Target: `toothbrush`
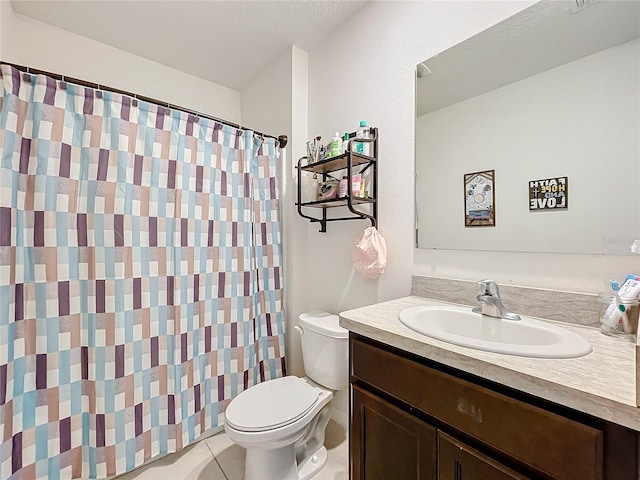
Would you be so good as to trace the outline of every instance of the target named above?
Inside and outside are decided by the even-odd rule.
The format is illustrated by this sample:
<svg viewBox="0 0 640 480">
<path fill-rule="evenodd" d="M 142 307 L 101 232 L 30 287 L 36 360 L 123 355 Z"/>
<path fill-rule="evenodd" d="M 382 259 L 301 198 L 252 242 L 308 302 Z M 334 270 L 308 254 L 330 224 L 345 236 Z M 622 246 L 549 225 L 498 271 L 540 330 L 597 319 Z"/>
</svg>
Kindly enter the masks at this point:
<svg viewBox="0 0 640 480">
<path fill-rule="evenodd" d="M 631 333 L 632 329 L 631 328 L 631 324 L 627 315 L 626 311 L 626 307 L 623 303 L 618 293 L 620 286 L 616 280 L 610 280 L 610 285 L 614 293 L 618 308 L 622 313 L 623 324 L 623 328 L 625 333 Z"/>
</svg>

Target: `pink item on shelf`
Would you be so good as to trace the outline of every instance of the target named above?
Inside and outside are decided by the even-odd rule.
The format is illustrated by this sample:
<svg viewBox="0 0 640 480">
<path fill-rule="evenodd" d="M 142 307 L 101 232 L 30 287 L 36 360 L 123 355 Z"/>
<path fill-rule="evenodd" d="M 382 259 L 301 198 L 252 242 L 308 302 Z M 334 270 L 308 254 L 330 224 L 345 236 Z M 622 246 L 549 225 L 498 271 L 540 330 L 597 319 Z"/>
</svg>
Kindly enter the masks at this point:
<svg viewBox="0 0 640 480">
<path fill-rule="evenodd" d="M 348 194 L 348 178 L 347 176 L 343 176 L 342 180 L 340 181 L 339 188 L 339 197 L 343 198 L 347 196 Z"/>
<path fill-rule="evenodd" d="M 361 174 L 356 174 L 352 176 L 351 196 L 357 197 L 361 196 L 360 194 L 362 178 Z"/>
</svg>

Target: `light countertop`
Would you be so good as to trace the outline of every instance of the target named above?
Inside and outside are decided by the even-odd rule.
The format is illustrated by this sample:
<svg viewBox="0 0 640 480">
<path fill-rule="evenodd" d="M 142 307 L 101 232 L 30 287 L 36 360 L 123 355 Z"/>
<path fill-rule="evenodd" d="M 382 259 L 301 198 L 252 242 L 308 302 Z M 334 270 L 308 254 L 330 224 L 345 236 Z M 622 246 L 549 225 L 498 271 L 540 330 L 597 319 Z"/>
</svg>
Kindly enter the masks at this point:
<svg viewBox="0 0 640 480">
<path fill-rule="evenodd" d="M 454 305 L 421 297 L 411 296 L 340 313 L 340 325 L 352 332 L 454 368 L 591 415 L 609 421 L 640 431 L 640 409 L 636 408 L 635 387 L 635 345 L 630 340 L 605 336 L 596 328 L 550 321 L 587 338 L 594 351 L 583 357 L 572 359 L 545 359 L 514 356 L 492 353 L 459 346 L 440 341 L 417 333 L 402 324 L 398 319 L 399 312 L 405 308 L 422 305 L 429 306 Z"/>
</svg>

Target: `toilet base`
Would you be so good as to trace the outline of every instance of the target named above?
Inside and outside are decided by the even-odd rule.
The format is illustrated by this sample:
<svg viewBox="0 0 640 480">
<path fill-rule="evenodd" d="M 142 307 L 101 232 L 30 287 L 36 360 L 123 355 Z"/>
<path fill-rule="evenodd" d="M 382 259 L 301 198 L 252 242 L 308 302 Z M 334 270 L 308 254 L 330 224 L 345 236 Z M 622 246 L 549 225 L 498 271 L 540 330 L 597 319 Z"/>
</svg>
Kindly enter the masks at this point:
<svg viewBox="0 0 640 480">
<path fill-rule="evenodd" d="M 297 464 L 293 445 L 273 450 L 253 449 L 248 449 L 245 464 L 245 480 L 309 480 L 323 468 L 327 462 L 328 454 L 326 447 L 323 446 L 307 458 L 299 465 Z"/>
<path fill-rule="evenodd" d="M 299 478 L 295 454 L 295 450 L 293 445 L 270 450 L 255 448 L 251 448 L 246 450 L 245 471 L 245 480 L 298 480 Z"/>
<path fill-rule="evenodd" d="M 306 480 L 310 479 L 324 467 L 328 459 L 328 453 L 326 447 L 322 446 L 318 451 L 308 458 L 298 466 L 298 474 L 299 480 Z"/>
</svg>

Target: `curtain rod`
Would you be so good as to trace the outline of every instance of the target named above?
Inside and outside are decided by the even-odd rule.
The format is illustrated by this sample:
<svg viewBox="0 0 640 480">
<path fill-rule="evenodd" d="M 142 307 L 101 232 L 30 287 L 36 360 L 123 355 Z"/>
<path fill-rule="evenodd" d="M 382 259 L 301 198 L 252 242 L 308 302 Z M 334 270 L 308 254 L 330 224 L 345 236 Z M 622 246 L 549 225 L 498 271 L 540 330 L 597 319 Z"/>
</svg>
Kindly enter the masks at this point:
<svg viewBox="0 0 640 480">
<path fill-rule="evenodd" d="M 10 65 L 20 71 L 32 74 L 39 74 L 48 76 L 58 80 L 104 91 L 107 91 L 129 96 L 139 100 L 176 110 L 180 110 L 199 117 L 209 119 L 241 130 L 245 129 L 241 125 L 183 107 L 154 99 L 134 93 L 95 83 L 55 73 L 45 71 L 26 66 L 11 63 L 0 60 L 0 64 Z M 263 137 L 275 138 L 279 147 L 282 148 L 286 147 L 288 140 L 287 135 L 281 135 L 277 137 L 254 130 L 254 133 Z"/>
</svg>

